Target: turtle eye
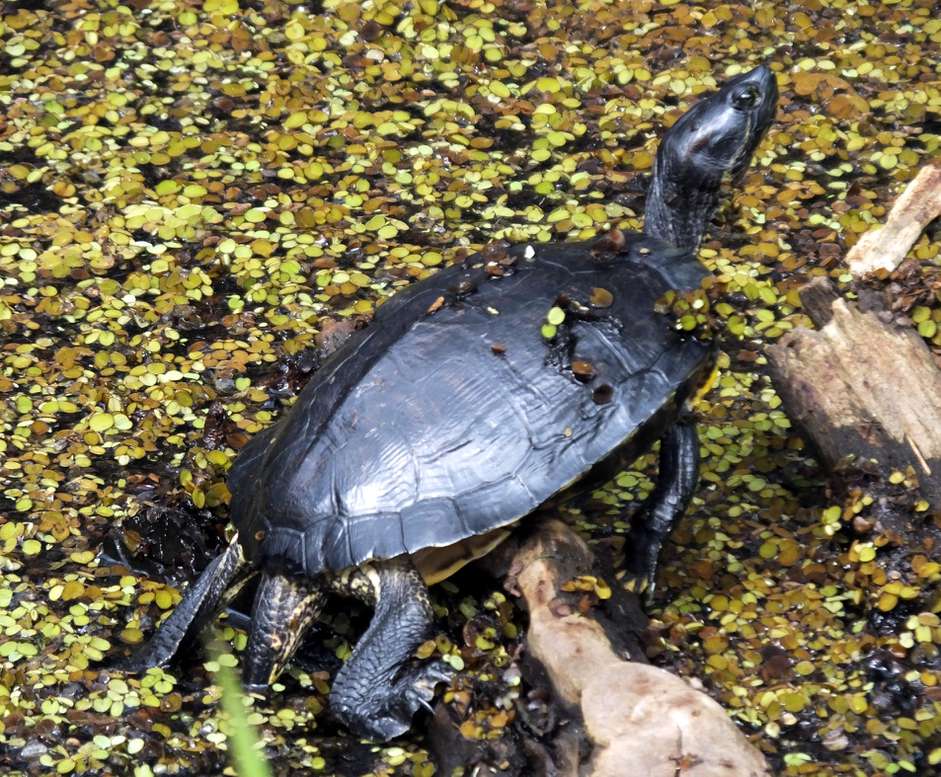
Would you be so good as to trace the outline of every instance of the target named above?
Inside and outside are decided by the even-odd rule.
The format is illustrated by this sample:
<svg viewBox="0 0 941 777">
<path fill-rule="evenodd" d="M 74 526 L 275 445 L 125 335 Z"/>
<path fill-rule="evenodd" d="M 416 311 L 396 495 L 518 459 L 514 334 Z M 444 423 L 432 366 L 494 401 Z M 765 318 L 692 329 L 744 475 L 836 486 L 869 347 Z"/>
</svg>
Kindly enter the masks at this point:
<svg viewBox="0 0 941 777">
<path fill-rule="evenodd" d="M 755 107 L 759 101 L 760 97 L 760 92 L 757 86 L 749 84 L 732 98 L 734 108 L 741 110 L 747 110 Z"/>
</svg>

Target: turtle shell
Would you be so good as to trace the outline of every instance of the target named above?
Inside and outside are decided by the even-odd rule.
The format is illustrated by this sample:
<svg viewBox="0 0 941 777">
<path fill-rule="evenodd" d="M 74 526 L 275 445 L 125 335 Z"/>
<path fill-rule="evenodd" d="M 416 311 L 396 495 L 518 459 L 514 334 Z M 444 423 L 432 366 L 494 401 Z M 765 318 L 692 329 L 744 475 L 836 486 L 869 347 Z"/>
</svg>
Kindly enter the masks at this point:
<svg viewBox="0 0 941 777">
<path fill-rule="evenodd" d="M 373 325 L 355 334 L 320 367 L 282 420 L 255 436 L 239 455 L 230 473 L 232 516 L 250 560 L 307 576 L 459 542 L 516 521 L 586 474 L 631 462 L 675 418 L 676 410 L 712 366 L 712 348 L 673 329 L 653 305 L 668 289 L 695 289 L 707 272 L 694 257 L 643 235 L 631 234 L 617 250 L 598 250 L 596 243 L 570 243 L 523 246 L 474 256 L 396 294 L 378 309 Z M 557 306 L 566 314 L 554 337 L 546 338 L 547 314 Z"/>
</svg>

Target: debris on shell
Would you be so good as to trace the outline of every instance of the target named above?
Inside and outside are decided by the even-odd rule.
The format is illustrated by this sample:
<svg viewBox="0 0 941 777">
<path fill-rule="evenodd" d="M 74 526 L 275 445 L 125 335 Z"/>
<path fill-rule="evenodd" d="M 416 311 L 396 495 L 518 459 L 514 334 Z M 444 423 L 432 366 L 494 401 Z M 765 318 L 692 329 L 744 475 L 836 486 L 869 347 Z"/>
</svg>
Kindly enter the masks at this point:
<svg viewBox="0 0 941 777">
<path fill-rule="evenodd" d="M 593 244 L 592 251 L 597 254 L 616 253 L 621 251 L 626 243 L 626 239 L 622 230 L 615 228 L 608 232 Z"/>
<path fill-rule="evenodd" d="M 614 298 L 612 293 L 607 289 L 599 287 L 593 287 L 591 293 L 590 301 L 593 306 L 599 308 L 604 308 L 609 307 L 613 304 Z"/>
<path fill-rule="evenodd" d="M 595 377 L 596 373 L 595 367 L 590 362 L 583 360 L 572 360 L 571 369 L 576 378 L 583 382 L 587 382 L 591 380 Z"/>
</svg>

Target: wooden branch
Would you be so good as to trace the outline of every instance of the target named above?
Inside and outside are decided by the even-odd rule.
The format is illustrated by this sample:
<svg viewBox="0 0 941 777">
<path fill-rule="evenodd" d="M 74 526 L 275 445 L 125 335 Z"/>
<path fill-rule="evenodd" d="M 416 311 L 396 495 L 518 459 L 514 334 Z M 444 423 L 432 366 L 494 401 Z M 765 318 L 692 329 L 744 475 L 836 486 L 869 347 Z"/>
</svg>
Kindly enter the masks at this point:
<svg viewBox="0 0 941 777">
<path fill-rule="evenodd" d="M 941 215 L 941 160 L 928 163 L 909 184 L 896 201 L 884 226 L 865 233 L 847 254 L 846 260 L 854 276 L 859 277 L 881 268 L 891 272 L 899 266 L 927 224 Z"/>
<path fill-rule="evenodd" d="M 826 278 L 815 278 L 799 289 L 799 294 L 803 310 L 811 319 L 817 328 L 821 328 L 830 320 L 832 313 L 832 305 L 840 297 L 833 284 Z"/>
<path fill-rule="evenodd" d="M 801 298 L 819 330 L 795 329 L 768 348 L 771 377 L 790 417 L 797 422 L 817 448 L 824 463 L 833 471 L 849 463 L 875 460 L 886 476 L 891 469 L 913 468 L 924 495 L 937 509 L 941 504 L 941 372 L 936 367 L 929 349 L 918 333 L 883 322 L 875 312 L 861 312 L 857 306 L 840 298 L 828 280 L 818 279 L 801 289 Z"/>
<path fill-rule="evenodd" d="M 545 670 L 561 703 L 578 712 L 591 745 L 590 760 L 577 771 L 583 777 L 623 777 L 626 773 L 654 777 L 756 777 L 770 774 L 761 754 L 734 725 L 720 705 L 673 674 L 648 665 L 624 660 L 615 648 L 595 608 L 578 607 L 578 592 L 566 592 L 566 582 L 581 576 L 598 576 L 598 563 L 584 542 L 561 521 L 548 521 L 537 528 L 515 553 L 506 587 L 521 596 L 530 614 L 526 648 Z M 636 621 L 623 624 L 628 634 L 639 625 Z M 639 649 L 635 638 L 627 639 Z"/>
</svg>

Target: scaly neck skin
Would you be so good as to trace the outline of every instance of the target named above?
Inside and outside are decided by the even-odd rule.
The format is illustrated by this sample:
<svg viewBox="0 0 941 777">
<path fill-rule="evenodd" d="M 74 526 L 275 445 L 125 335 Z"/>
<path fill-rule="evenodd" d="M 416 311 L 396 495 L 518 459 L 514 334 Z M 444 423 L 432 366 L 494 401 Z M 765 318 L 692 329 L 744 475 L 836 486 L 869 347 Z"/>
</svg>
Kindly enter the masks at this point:
<svg viewBox="0 0 941 777">
<path fill-rule="evenodd" d="M 672 246 L 688 251 L 693 254 L 697 252 L 709 220 L 718 202 L 718 189 L 705 180 L 680 180 L 679 171 L 671 170 L 669 164 L 664 164 L 663 158 L 658 158 L 654 170 L 653 176 L 646 200 L 643 232 L 648 236 L 657 238 Z"/>
</svg>

